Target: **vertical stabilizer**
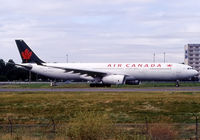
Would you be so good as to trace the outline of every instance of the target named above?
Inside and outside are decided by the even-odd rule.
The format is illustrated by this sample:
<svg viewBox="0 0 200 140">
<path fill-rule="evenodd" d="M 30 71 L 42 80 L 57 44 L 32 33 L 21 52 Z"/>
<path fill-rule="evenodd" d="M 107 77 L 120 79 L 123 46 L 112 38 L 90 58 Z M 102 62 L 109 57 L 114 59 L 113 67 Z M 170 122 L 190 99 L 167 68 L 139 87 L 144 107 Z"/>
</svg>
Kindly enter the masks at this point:
<svg viewBox="0 0 200 140">
<path fill-rule="evenodd" d="M 41 65 L 42 63 L 46 63 L 40 59 L 29 47 L 23 40 L 15 40 L 16 43 L 21 57 L 22 59 L 22 63 L 36 63 Z"/>
</svg>

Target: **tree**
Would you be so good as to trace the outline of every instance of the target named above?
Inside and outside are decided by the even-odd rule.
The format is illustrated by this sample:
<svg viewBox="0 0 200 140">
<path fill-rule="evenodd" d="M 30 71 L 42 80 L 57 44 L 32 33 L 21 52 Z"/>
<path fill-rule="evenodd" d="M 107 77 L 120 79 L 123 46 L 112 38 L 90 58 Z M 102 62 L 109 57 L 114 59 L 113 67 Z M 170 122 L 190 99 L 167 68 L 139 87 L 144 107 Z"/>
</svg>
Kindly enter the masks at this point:
<svg viewBox="0 0 200 140">
<path fill-rule="evenodd" d="M 7 79 L 5 73 L 5 61 L 2 59 L 0 59 L 0 81 L 6 81 Z"/>
<path fill-rule="evenodd" d="M 7 80 L 11 81 L 16 80 L 17 80 L 17 68 L 15 67 L 15 63 L 11 58 L 8 62 L 7 64 L 6 62 L 6 65 L 5 70 L 6 70 L 5 74 L 7 78 Z"/>
<path fill-rule="evenodd" d="M 3 59 L 0 59 L 0 75 L 3 75 L 5 71 L 5 63 Z"/>
</svg>

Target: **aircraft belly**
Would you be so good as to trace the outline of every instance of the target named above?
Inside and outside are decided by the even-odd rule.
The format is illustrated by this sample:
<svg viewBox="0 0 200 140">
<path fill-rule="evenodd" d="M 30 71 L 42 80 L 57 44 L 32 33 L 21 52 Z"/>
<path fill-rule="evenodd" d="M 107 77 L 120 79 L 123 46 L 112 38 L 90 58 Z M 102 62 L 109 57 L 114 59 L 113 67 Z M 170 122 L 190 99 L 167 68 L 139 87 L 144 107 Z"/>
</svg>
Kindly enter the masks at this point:
<svg viewBox="0 0 200 140">
<path fill-rule="evenodd" d="M 161 71 L 162 70 L 158 71 L 160 70 L 155 71 L 154 69 L 154 71 L 152 70 L 153 71 L 147 70 L 138 70 L 140 69 L 136 70 L 131 72 L 129 72 L 129 76 L 130 75 L 134 76 L 137 80 L 175 80 L 176 78 L 176 77 L 175 73 L 174 73 L 170 71 L 163 71 L 165 70 Z"/>
<path fill-rule="evenodd" d="M 134 79 L 141 80 L 176 80 L 177 78 L 176 73 L 171 70 L 162 70 L 146 69 L 132 68 L 128 68 L 126 69 L 112 69 L 107 72 L 111 73 L 116 74 L 128 75 L 128 77 L 134 77 Z"/>
</svg>

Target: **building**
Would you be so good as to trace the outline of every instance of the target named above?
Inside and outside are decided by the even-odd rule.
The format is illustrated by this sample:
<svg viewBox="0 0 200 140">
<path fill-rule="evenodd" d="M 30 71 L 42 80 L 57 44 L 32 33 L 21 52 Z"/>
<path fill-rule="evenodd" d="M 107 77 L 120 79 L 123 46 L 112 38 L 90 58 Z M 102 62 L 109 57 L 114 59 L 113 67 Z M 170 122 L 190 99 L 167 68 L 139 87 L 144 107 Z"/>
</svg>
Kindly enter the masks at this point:
<svg viewBox="0 0 200 140">
<path fill-rule="evenodd" d="M 186 64 L 192 67 L 196 70 L 200 72 L 200 44 L 189 44 L 185 45 L 185 61 L 184 59 L 185 64 Z"/>
</svg>

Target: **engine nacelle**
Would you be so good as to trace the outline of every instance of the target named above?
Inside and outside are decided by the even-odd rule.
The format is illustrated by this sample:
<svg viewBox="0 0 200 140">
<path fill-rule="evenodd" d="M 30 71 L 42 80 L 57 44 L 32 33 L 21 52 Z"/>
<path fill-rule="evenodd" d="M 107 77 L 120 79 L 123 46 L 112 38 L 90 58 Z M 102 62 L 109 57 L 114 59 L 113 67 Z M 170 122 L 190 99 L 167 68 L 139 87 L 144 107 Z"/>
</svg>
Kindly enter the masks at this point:
<svg viewBox="0 0 200 140">
<path fill-rule="evenodd" d="M 108 75 L 102 78 L 102 82 L 105 84 L 110 84 L 115 85 L 124 84 L 125 78 L 125 76 L 123 75 Z"/>
</svg>

